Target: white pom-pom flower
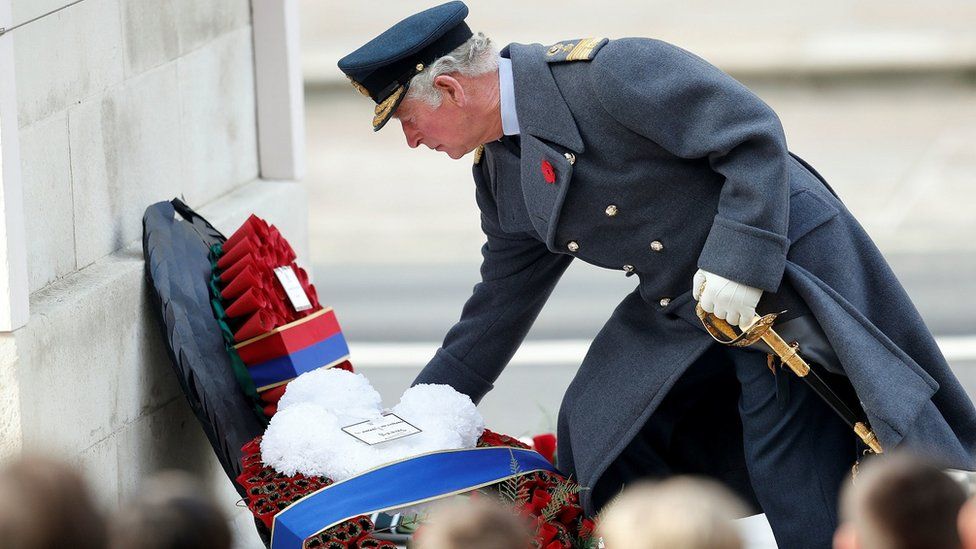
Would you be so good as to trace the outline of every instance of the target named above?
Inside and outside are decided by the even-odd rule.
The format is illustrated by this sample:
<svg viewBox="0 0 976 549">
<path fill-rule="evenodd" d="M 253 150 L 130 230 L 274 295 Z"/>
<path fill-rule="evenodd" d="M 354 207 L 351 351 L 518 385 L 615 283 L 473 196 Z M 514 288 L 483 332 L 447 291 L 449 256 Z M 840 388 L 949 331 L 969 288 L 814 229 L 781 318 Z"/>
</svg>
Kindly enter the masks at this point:
<svg viewBox="0 0 976 549">
<path fill-rule="evenodd" d="M 278 410 L 284 410 L 297 403 L 309 403 L 316 404 L 336 415 L 344 425 L 377 417 L 381 414 L 381 397 L 362 374 L 357 374 L 338 368 L 321 368 L 310 372 L 304 373 L 289 383 L 285 393 L 279 401 Z"/>
<path fill-rule="evenodd" d="M 473 447 L 484 430 L 484 421 L 470 397 L 457 391 L 447 384 L 419 384 L 406 390 L 392 411 L 405 420 L 413 424 L 424 432 L 413 437 L 421 437 L 425 432 L 429 438 L 435 438 L 441 441 L 440 448 L 466 448 Z"/>
<path fill-rule="evenodd" d="M 407 390 L 392 412 L 422 431 L 416 434 L 370 445 L 343 431 L 343 427 L 382 416 L 381 398 L 365 377 L 339 369 L 321 369 L 302 375 L 290 382 L 266 431 L 261 446 L 263 461 L 278 471 L 291 476 L 297 473 L 313 476 L 324 476 L 340 481 L 380 465 L 431 451 L 474 447 L 484 428 L 483 419 L 470 398 L 447 385 L 420 384 Z"/>
<path fill-rule="evenodd" d="M 336 448 L 324 443 L 332 437 L 334 432 L 340 428 L 338 420 L 335 415 L 320 406 L 309 403 L 298 403 L 285 410 L 280 410 L 273 416 L 261 442 L 261 452 L 263 461 L 273 466 L 275 470 L 290 476 L 299 473 L 312 476 L 327 475 L 328 464 L 336 460 Z"/>
</svg>

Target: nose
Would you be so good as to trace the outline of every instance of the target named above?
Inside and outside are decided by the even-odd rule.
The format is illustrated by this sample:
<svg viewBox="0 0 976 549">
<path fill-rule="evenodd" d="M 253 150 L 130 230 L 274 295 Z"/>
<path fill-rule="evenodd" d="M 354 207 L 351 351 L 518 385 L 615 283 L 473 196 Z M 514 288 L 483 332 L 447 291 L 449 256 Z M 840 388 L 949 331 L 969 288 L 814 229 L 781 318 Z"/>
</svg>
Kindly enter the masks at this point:
<svg viewBox="0 0 976 549">
<path fill-rule="evenodd" d="M 416 129 L 409 126 L 406 122 L 401 122 L 403 132 L 405 136 L 408 146 L 412 148 L 416 148 L 420 145 L 421 137 L 420 133 Z"/>
</svg>

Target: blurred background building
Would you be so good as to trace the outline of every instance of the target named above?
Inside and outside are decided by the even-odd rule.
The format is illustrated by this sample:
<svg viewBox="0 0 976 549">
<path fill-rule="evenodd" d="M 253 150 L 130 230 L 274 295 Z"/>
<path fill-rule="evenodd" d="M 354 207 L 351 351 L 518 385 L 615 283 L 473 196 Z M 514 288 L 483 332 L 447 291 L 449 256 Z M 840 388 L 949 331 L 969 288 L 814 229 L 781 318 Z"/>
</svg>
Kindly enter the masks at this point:
<svg viewBox="0 0 976 549">
<path fill-rule="evenodd" d="M 142 211 L 149 203 L 181 195 L 223 229 L 230 230 L 251 210 L 279 225 L 314 270 L 322 301 L 334 306 L 351 345 L 353 363 L 372 380 L 390 406 L 432 355 L 479 277 L 481 235 L 468 158 L 455 162 L 431 150 L 409 150 L 396 122 L 374 135 L 370 126 L 373 104 L 354 91 L 334 65 L 339 58 L 394 22 L 436 2 L 411 0 L 172 0 L 0 0 L 0 66 L 0 264 L 0 448 L 0 456 L 44 448 L 84 467 L 107 506 L 117 505 L 139 478 L 166 466 L 203 473 L 237 519 L 240 547 L 259 546 L 246 511 L 233 507 L 237 495 L 217 471 L 207 443 L 180 394 L 147 304 L 140 245 Z M 976 90 L 976 4 L 969 0 L 827 0 L 819 2 L 664 0 L 550 3 L 470 0 L 469 24 L 503 45 L 511 41 L 548 43 L 586 36 L 647 36 L 669 40 L 710 60 L 747 84 L 779 112 L 792 150 L 817 167 L 878 242 L 929 323 L 960 379 L 976 395 Z M 636 281 L 577 262 L 564 277 L 521 351 L 480 406 L 491 428 L 519 436 L 553 429 L 560 400 L 593 335 Z M 304 112 L 298 70 L 304 71 Z"/>
</svg>

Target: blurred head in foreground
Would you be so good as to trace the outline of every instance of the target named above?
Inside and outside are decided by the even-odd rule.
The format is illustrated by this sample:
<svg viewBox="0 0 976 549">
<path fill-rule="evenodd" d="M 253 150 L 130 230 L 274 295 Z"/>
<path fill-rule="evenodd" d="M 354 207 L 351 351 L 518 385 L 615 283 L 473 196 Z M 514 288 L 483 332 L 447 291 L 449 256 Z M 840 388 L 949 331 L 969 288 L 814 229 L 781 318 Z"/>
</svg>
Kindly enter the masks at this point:
<svg viewBox="0 0 976 549">
<path fill-rule="evenodd" d="M 908 455 L 878 456 L 863 466 L 853 483 L 846 483 L 841 496 L 841 524 L 834 538 L 834 549 L 956 549 L 961 547 L 957 526 L 957 518 L 966 497 L 962 487 L 933 464 Z"/>
<path fill-rule="evenodd" d="M 231 545 L 231 536 L 226 517 L 204 492 L 197 480 L 186 473 L 171 471 L 158 474 L 145 483 L 135 497 L 124 505 L 112 527 L 111 549 L 229 549 Z"/>
<path fill-rule="evenodd" d="M 976 549 L 976 497 L 971 497 L 963 506 L 959 514 L 958 521 L 958 527 L 963 549 Z"/>
<path fill-rule="evenodd" d="M 739 532 L 732 520 L 745 515 L 745 508 L 731 492 L 715 482 L 689 477 L 678 477 L 657 483 L 642 482 L 631 485 L 609 503 L 601 513 L 597 527 L 597 534 L 602 536 L 607 549 L 742 549 L 743 543 Z"/>
<path fill-rule="evenodd" d="M 429 519 L 417 532 L 413 546 L 418 549 L 529 549 L 533 538 L 528 525 L 513 509 L 486 497 L 475 498 L 454 498 L 435 507 L 431 512 Z"/>
<path fill-rule="evenodd" d="M 37 456 L 26 456 L 6 464 L 0 471 L 0 546 L 10 549 L 52 549 L 62 547 L 85 549 L 105 548 L 106 544 L 106 533 L 104 517 L 97 509 L 86 484 L 80 474 L 64 463 Z"/>
</svg>

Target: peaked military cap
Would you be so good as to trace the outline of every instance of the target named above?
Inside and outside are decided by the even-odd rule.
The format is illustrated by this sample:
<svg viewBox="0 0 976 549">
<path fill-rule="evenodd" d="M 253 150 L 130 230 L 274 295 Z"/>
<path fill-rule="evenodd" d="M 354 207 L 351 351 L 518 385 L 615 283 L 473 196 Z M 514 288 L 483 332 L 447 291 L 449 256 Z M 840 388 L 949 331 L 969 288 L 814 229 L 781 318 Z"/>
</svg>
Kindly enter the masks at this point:
<svg viewBox="0 0 976 549">
<path fill-rule="evenodd" d="M 405 96 L 411 79 L 421 72 L 435 60 L 447 54 L 468 40 L 474 34 L 463 20 L 468 14 L 468 7 L 462 1 L 452 1 L 409 16 L 339 61 L 338 66 L 350 79 L 355 87 L 377 103 L 373 120 L 374 131 L 381 129 L 391 117 Z"/>
</svg>

